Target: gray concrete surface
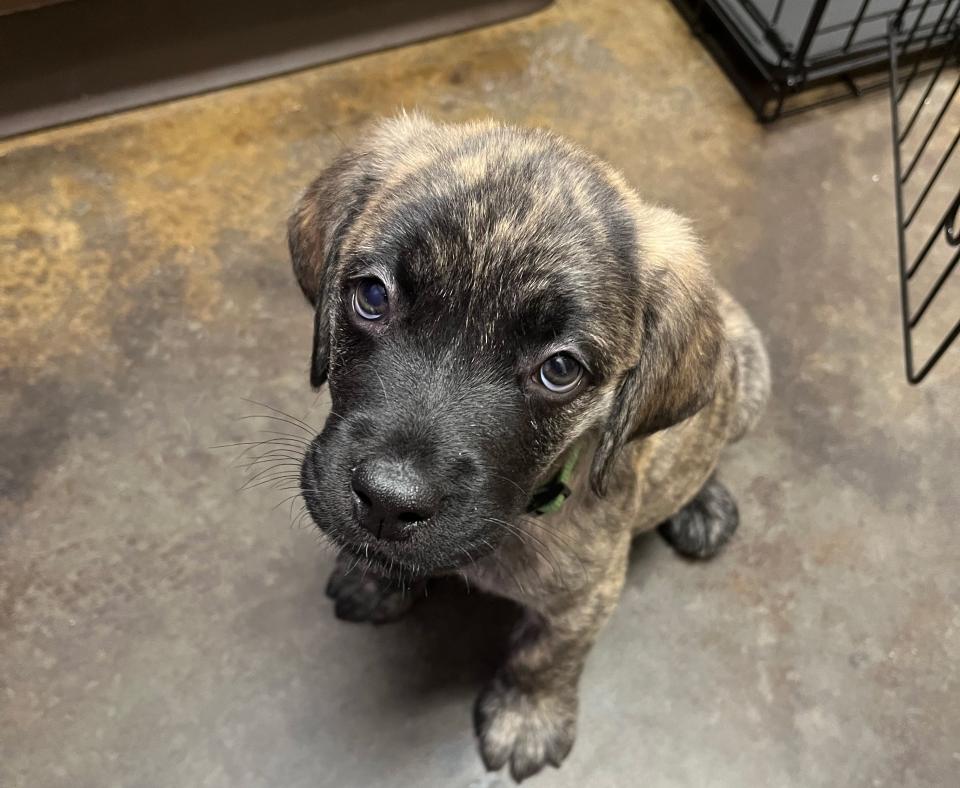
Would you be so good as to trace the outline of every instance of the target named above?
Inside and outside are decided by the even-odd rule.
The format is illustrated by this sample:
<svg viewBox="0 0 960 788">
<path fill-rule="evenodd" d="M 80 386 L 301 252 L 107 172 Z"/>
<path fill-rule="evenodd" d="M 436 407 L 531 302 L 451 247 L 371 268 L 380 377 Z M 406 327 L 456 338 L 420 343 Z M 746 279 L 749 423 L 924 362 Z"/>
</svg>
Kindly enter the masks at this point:
<svg viewBox="0 0 960 788">
<path fill-rule="evenodd" d="M 646 195 L 695 217 L 721 279 L 745 302 L 768 338 L 775 374 L 774 402 L 755 435 L 729 452 L 722 475 L 740 499 L 742 529 L 721 558 L 699 566 L 680 561 L 656 537 L 640 541 L 622 604 L 591 658 L 583 683 L 579 740 L 565 767 L 530 781 L 545 786 L 950 786 L 960 775 L 960 489 L 957 479 L 960 359 L 954 350 L 921 388 L 904 384 L 898 326 L 887 105 L 882 94 L 762 130 L 665 0 L 570 2 L 514 23 L 5 144 L 0 149 L 0 361 L 3 500 L 0 504 L 0 786 L 497 786 L 508 778 L 484 775 L 473 745 L 469 713 L 476 689 L 495 664 L 513 613 L 509 605 L 448 586 L 438 590 L 405 621 L 382 629 L 336 622 L 321 592 L 332 560 L 312 531 L 275 506 L 287 493 L 260 488 L 237 494 L 243 475 L 214 444 L 253 439 L 268 424 L 237 418 L 264 410 L 242 399 L 256 399 L 322 424 L 326 404 L 307 388 L 310 316 L 289 274 L 281 228 L 296 191 L 367 119 L 405 105 L 451 120 L 487 115 L 550 126 L 613 160 Z"/>
</svg>

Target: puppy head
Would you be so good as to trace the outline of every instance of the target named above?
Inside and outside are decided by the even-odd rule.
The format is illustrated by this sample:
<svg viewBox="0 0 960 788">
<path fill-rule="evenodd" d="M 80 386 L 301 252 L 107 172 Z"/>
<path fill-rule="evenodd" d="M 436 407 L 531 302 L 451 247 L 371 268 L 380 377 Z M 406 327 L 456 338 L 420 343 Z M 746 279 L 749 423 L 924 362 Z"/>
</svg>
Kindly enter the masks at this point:
<svg viewBox="0 0 960 788">
<path fill-rule="evenodd" d="M 493 549 L 525 511 L 529 498 L 574 441 L 590 430 L 600 433 L 590 475 L 594 492 L 601 495 L 623 444 L 686 419 L 710 399 L 723 340 L 713 285 L 686 224 L 671 212 L 642 205 L 617 175 L 585 153 L 548 134 L 488 124 L 446 126 L 407 116 L 382 124 L 354 149 L 340 156 L 307 190 L 289 222 L 289 243 L 297 280 L 316 311 L 310 379 L 315 387 L 329 381 L 333 413 L 302 461 L 301 484 L 308 509 L 320 527 L 340 546 L 387 572 L 427 573 L 461 566 Z"/>
</svg>

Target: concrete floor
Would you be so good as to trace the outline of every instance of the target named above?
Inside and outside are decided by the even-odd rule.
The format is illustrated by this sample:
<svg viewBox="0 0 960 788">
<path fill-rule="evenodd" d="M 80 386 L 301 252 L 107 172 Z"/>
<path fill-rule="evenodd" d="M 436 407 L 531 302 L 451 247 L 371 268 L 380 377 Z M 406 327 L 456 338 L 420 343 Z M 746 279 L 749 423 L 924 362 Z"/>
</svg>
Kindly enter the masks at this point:
<svg viewBox="0 0 960 788">
<path fill-rule="evenodd" d="M 0 506 L 0 783 L 4 786 L 499 786 L 508 779 L 484 774 L 471 737 L 470 710 L 474 694 L 495 663 L 513 613 L 509 605 L 448 587 L 438 590 L 403 623 L 379 628 L 338 623 L 321 592 L 332 560 L 309 527 L 292 527 L 279 492 L 260 487 L 238 495 L 242 474 L 215 444 L 252 439 L 265 424 L 236 418 L 264 410 L 241 399 L 257 399 L 322 424 L 325 408 L 306 383 L 310 317 L 288 270 L 282 224 L 297 191 L 366 120 L 404 105 L 450 120 L 491 115 L 568 134 L 617 164 L 646 196 L 691 214 L 708 243 L 718 275 L 747 305 L 768 338 L 775 374 L 775 399 L 755 435 L 729 452 L 722 474 L 740 499 L 742 529 L 721 558 L 700 566 L 683 562 L 655 537 L 640 542 L 622 603 L 589 662 L 583 682 L 579 740 L 565 767 L 530 781 L 543 786 L 945 786 L 960 780 L 960 490 L 957 480 L 960 356 L 953 350 L 919 389 L 904 383 L 897 310 L 887 103 L 882 94 L 763 130 L 665 0 L 570 2 L 513 23 L 26 139 L 0 146 L 0 209 L 2 502 Z"/>
</svg>

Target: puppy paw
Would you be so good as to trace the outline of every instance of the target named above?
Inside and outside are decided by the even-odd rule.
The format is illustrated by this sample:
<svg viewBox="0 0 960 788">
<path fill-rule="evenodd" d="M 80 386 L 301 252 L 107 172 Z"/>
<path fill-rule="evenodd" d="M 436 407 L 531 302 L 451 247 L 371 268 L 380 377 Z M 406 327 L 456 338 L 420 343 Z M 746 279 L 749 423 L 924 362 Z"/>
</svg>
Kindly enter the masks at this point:
<svg viewBox="0 0 960 788">
<path fill-rule="evenodd" d="M 397 620 L 410 610 L 415 600 L 418 589 L 401 589 L 393 582 L 356 569 L 350 571 L 339 561 L 326 586 L 326 596 L 334 601 L 334 609 L 336 617 L 345 621 L 357 622 L 386 623 Z"/>
<path fill-rule="evenodd" d="M 666 541 L 680 554 L 690 558 L 705 559 L 715 556 L 735 531 L 739 523 L 738 507 L 730 492 L 715 478 L 711 478 L 692 501 L 658 529 Z"/>
<path fill-rule="evenodd" d="M 575 691 L 568 697 L 545 692 L 525 692 L 502 678 L 497 678 L 480 694 L 475 707 L 475 725 L 481 756 L 488 771 L 496 771 L 508 764 L 511 776 L 517 783 L 538 773 L 547 765 L 558 767 L 571 751 L 575 737 L 577 703 Z"/>
</svg>

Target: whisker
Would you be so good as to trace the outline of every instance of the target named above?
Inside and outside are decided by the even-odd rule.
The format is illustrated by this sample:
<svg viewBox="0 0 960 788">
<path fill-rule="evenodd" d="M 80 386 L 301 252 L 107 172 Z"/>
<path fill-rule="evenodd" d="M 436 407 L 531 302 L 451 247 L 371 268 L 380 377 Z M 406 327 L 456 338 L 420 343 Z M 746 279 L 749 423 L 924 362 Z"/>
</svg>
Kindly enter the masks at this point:
<svg viewBox="0 0 960 788">
<path fill-rule="evenodd" d="M 269 441 L 264 441 L 259 444 L 259 448 L 271 451 L 280 451 L 292 453 L 303 456 L 306 450 L 304 446 L 278 439 L 272 439 Z"/>
<path fill-rule="evenodd" d="M 289 496 L 278 503 L 272 507 L 270 511 L 274 511 L 287 503 L 291 503 L 291 513 L 290 515 L 292 519 L 292 503 L 296 498 L 300 496 L 301 492 L 299 491 Z"/>
<path fill-rule="evenodd" d="M 495 518 L 484 517 L 482 519 L 499 524 L 504 527 L 530 549 L 551 568 L 557 581 L 565 588 L 569 587 L 565 576 L 559 568 L 559 561 L 556 554 L 547 543 L 531 533 L 524 531 L 514 524 Z M 536 545 L 525 542 L 524 537 L 529 537 L 542 547 L 543 551 L 539 550 Z M 580 561 L 581 569 L 585 575 L 585 568 Z"/>
<path fill-rule="evenodd" d="M 369 552 L 368 545 L 365 541 L 363 545 L 364 551 L 364 562 L 362 566 L 361 573 L 361 582 L 364 582 L 366 578 L 366 573 L 370 566 L 369 557 Z"/>
<path fill-rule="evenodd" d="M 274 438 L 260 442 L 258 445 L 253 445 L 249 446 L 238 455 L 233 461 L 234 465 L 255 449 L 259 448 L 268 449 L 270 451 L 265 451 L 263 456 L 276 452 L 285 452 L 294 453 L 301 457 L 310 450 L 310 445 L 301 445 L 284 439 Z"/>
<path fill-rule="evenodd" d="M 280 409 L 262 402 L 246 398 L 240 398 L 244 401 L 250 404 L 265 408 L 276 414 L 293 420 L 298 423 L 307 431 L 315 434 L 319 431 L 311 425 L 295 416 Z"/>
<path fill-rule="evenodd" d="M 352 563 L 348 564 L 344 570 L 344 576 L 349 575 L 353 570 L 356 566 L 359 560 L 357 557 Z"/>
<path fill-rule="evenodd" d="M 514 486 L 515 488 L 523 494 L 526 495 L 527 493 L 521 486 L 511 479 L 505 476 L 495 473 L 491 471 L 488 471 L 491 475 Z"/>
<path fill-rule="evenodd" d="M 309 430 L 296 422 L 288 419 L 277 416 L 265 414 L 248 414 L 237 418 L 237 421 L 244 421 L 256 419 L 260 419 L 280 422 L 301 430 L 311 437 L 317 434 L 316 430 Z"/>
<path fill-rule="evenodd" d="M 242 469 L 249 469 L 265 462 L 284 461 L 289 462 L 293 462 L 299 465 L 303 462 L 303 455 L 281 452 L 268 452 L 248 460 L 242 464 L 233 466 Z"/>
<path fill-rule="evenodd" d="M 294 487 L 285 488 L 279 487 L 275 485 L 285 481 L 294 481 L 299 482 L 299 478 L 288 473 L 284 473 L 276 476 L 258 481 L 254 484 L 246 483 L 236 491 L 241 492 L 266 485 L 274 485 L 276 489 L 299 489 L 299 483 Z"/>
<path fill-rule="evenodd" d="M 304 451 L 308 448 L 282 439 L 275 438 L 270 440 L 241 442 L 225 445 L 224 448 L 235 446 L 247 446 L 231 461 L 234 466 L 254 449 L 261 448 L 270 448 L 271 450 Z"/>
<path fill-rule="evenodd" d="M 273 435 L 285 438 L 289 440 L 294 441 L 302 445 L 308 446 L 312 443 L 312 439 L 307 439 L 295 434 L 286 433 L 274 430 L 261 430 L 260 433 Z"/>
<path fill-rule="evenodd" d="M 278 468 L 282 466 L 270 466 L 257 470 L 256 473 L 251 473 L 244 484 L 249 484 L 263 477 L 275 472 L 277 467 Z M 294 475 L 289 471 L 284 471 L 283 476 L 287 478 L 293 478 Z M 297 473 L 296 477 L 299 481 L 299 473 Z M 241 490 L 245 488 L 242 486 Z"/>
<path fill-rule="evenodd" d="M 265 444 L 261 447 L 264 451 L 260 454 L 255 454 L 251 456 L 255 457 L 282 455 L 303 458 L 307 453 L 302 447 L 286 444 L 276 443 L 278 444 Z M 243 459 L 238 457 L 237 459 Z"/>
<path fill-rule="evenodd" d="M 303 445 L 309 445 L 309 443 L 299 444 L 293 442 L 285 439 L 275 438 L 257 441 L 245 441 L 219 445 L 208 447 L 214 449 L 234 448 L 242 446 L 253 447 L 275 445 L 287 445 L 299 447 Z"/>
<path fill-rule="evenodd" d="M 526 590 L 520 582 L 514 569 L 497 556 L 496 552 L 493 552 L 488 556 L 493 559 L 505 574 L 510 577 L 516 585 L 518 589 L 523 596 L 527 596 L 528 594 Z"/>
<path fill-rule="evenodd" d="M 508 531 L 516 535 L 523 541 L 522 536 L 528 537 L 532 539 L 545 550 L 549 551 L 549 546 L 535 535 L 521 530 L 517 525 L 496 518 L 486 517 L 482 517 L 481 519 L 501 525 L 508 529 Z M 552 567 L 559 578 L 559 571 L 555 564 L 547 561 Z M 540 556 L 546 560 L 546 556 L 542 555 Z M 535 549 L 533 545 L 527 545 Z"/>
<path fill-rule="evenodd" d="M 300 467 L 298 463 L 284 462 L 274 462 L 274 464 L 259 468 L 250 469 L 248 472 L 252 474 L 256 471 L 256 476 L 250 476 L 249 479 L 253 480 L 261 475 L 265 476 L 271 474 L 281 472 L 290 476 L 296 474 L 299 480 L 299 469 Z"/>
<path fill-rule="evenodd" d="M 587 575 L 586 567 L 579 555 L 576 543 L 572 541 L 557 531 L 549 529 L 544 523 L 538 521 L 533 517 L 521 515 L 519 518 L 524 525 L 531 526 L 540 530 L 544 535 L 560 542 L 561 546 L 565 548 L 564 554 L 574 558 L 580 565 L 583 576 Z"/>
<path fill-rule="evenodd" d="M 573 553 L 576 553 L 576 543 L 571 540 L 559 532 L 548 528 L 545 523 L 539 521 L 534 517 L 527 515 L 520 515 L 519 520 L 525 524 L 538 529 L 543 533 L 560 542 L 562 545 Z"/>
<path fill-rule="evenodd" d="M 301 516 L 305 513 L 308 513 L 308 509 L 307 504 L 305 499 L 301 499 L 300 503 L 299 516 Z M 296 495 L 294 495 L 290 503 L 290 507 L 289 516 L 292 521 L 294 514 L 294 507 L 296 503 Z"/>
<path fill-rule="evenodd" d="M 265 461 L 276 460 L 287 460 L 302 463 L 304 455 L 291 449 L 280 449 L 278 448 L 249 458 L 244 463 L 239 464 L 234 460 L 234 467 L 241 468 L 247 468 Z"/>
</svg>

